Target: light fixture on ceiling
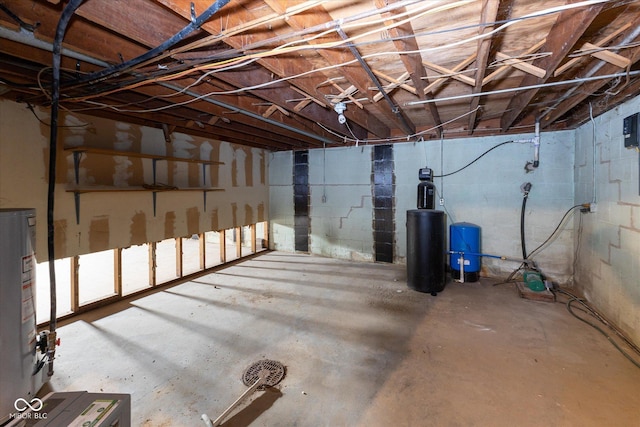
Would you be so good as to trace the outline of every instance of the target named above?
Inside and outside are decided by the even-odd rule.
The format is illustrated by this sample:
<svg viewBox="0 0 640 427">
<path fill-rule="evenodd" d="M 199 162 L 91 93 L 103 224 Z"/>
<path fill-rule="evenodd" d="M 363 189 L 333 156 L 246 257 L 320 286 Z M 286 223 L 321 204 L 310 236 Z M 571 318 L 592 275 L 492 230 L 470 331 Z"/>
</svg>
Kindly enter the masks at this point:
<svg viewBox="0 0 640 427">
<path fill-rule="evenodd" d="M 334 107 L 334 111 L 338 114 L 338 121 L 340 124 L 344 124 L 346 122 L 346 118 L 343 113 L 346 109 L 346 104 L 342 102 L 337 102 Z"/>
</svg>

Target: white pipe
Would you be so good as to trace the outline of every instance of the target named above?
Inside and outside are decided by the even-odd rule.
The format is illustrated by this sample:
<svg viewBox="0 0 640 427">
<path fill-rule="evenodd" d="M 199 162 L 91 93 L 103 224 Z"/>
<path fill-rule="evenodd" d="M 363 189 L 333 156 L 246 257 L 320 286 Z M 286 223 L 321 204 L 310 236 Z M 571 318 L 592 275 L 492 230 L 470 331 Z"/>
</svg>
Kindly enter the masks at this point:
<svg viewBox="0 0 640 427">
<path fill-rule="evenodd" d="M 402 105 L 406 106 L 412 106 L 430 103 L 441 102 L 490 95 L 521 91 L 525 91 L 527 90 L 573 84 L 598 80 L 611 79 L 621 77 L 631 77 L 640 74 L 640 70 L 627 73 L 619 73 L 600 76 L 582 78 L 556 82 L 535 85 L 497 90 L 484 92 L 473 93 L 455 96 L 414 101 L 407 102 Z"/>
<path fill-rule="evenodd" d="M 595 205 L 597 201 L 597 193 L 596 170 L 596 157 L 597 153 L 596 146 L 596 125 L 595 121 L 593 117 L 592 105 L 590 102 L 589 104 L 590 119 L 592 123 L 592 186 L 592 205 L 596 206 Z"/>
<path fill-rule="evenodd" d="M 207 414 L 202 414 L 201 417 L 202 421 L 203 420 L 207 427 L 214 427 L 212 422 L 210 418 L 209 418 Z"/>
<path fill-rule="evenodd" d="M 536 168 L 539 166 L 539 158 L 540 136 L 540 124 L 539 120 L 536 120 L 535 125 L 535 135 L 533 140 L 534 148 L 534 158 L 533 167 Z"/>
</svg>

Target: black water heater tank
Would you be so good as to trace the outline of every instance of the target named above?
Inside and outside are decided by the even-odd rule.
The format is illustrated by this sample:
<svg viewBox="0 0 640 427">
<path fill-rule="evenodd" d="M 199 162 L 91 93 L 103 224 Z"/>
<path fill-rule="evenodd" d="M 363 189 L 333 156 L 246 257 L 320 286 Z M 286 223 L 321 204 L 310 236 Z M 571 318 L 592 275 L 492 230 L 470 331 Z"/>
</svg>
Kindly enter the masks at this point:
<svg viewBox="0 0 640 427">
<path fill-rule="evenodd" d="M 446 232 L 444 211 L 430 209 L 407 210 L 407 279 L 409 288 L 434 295 L 445 288 L 445 236 Z"/>
</svg>

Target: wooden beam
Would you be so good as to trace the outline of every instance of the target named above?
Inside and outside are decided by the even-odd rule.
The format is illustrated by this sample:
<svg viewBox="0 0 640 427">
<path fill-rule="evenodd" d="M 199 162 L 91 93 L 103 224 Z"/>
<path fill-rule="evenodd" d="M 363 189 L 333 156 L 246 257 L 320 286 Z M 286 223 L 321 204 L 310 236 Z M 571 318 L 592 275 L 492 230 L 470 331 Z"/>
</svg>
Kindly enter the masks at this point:
<svg viewBox="0 0 640 427">
<path fill-rule="evenodd" d="M 178 237 L 179 238 L 175 238 L 175 247 L 176 269 L 176 277 L 180 278 L 181 277 L 183 276 L 183 253 L 182 246 L 183 248 L 182 238 Z"/>
<path fill-rule="evenodd" d="M 151 242 L 148 246 L 148 260 L 149 274 L 148 276 L 149 286 L 153 287 L 157 285 L 157 242 Z"/>
<path fill-rule="evenodd" d="M 363 109 L 363 104 L 356 100 L 353 96 L 358 90 L 354 85 L 349 86 L 347 89 L 343 89 L 337 84 L 333 81 L 330 81 L 331 85 L 340 91 L 340 94 L 332 96 L 331 103 L 334 105 L 346 98 L 347 98 L 360 108 Z"/>
<path fill-rule="evenodd" d="M 475 85 L 475 80 L 467 76 L 458 73 L 445 67 L 432 63 L 425 61 L 422 62 L 426 67 L 445 75 L 449 75 L 446 77 L 452 78 L 468 85 L 473 86 Z"/>
<path fill-rule="evenodd" d="M 587 8 L 569 9 L 560 13 L 551 29 L 543 50 L 553 52 L 551 56 L 546 56 L 537 61 L 534 61 L 534 65 L 549 71 L 546 75 L 551 76 L 556 68 L 571 50 L 575 44 L 604 7 L 604 4 L 596 4 Z M 531 89 L 526 91 L 515 93 L 501 118 L 501 129 L 506 132 L 516 121 L 540 89 Z M 540 85 L 546 82 L 548 77 L 541 78 L 528 74 L 521 81 L 520 86 L 533 86 Z"/>
<path fill-rule="evenodd" d="M 503 65 L 487 76 L 483 79 L 482 86 L 486 85 L 492 81 L 497 79 L 503 76 L 507 72 L 511 69 L 512 65 Z M 546 38 L 533 45 L 521 55 L 530 55 L 538 51 L 546 42 Z"/>
<path fill-rule="evenodd" d="M 607 44 L 612 40 L 625 31 L 631 27 L 632 27 L 632 23 L 628 23 L 622 26 L 617 30 L 608 36 L 604 38 L 597 41 L 594 45 L 598 47 L 601 47 Z M 580 56 L 571 59 L 561 66 L 556 69 L 554 73 L 554 78 L 561 74 L 568 69 L 572 67 L 583 58 Z"/>
<path fill-rule="evenodd" d="M 305 73 L 315 68 L 313 64 L 301 57 L 293 61 L 276 57 L 266 57 L 257 61 L 263 68 L 252 69 L 252 73 L 242 72 L 240 78 L 236 72 L 234 78 L 252 79 L 258 73 L 266 75 L 261 82 L 273 80 L 273 75 L 284 77 Z M 390 129 L 378 119 L 364 110 L 351 109 L 348 114 L 353 132 L 364 140 L 369 132 L 381 138 L 390 136 Z M 211 19 L 201 27 L 212 35 L 224 34 L 226 28 L 232 28 L 252 21 L 257 18 L 249 9 L 237 7 L 232 13 L 225 14 L 223 19 Z M 225 35 L 220 41 L 243 52 L 247 45 L 277 38 L 279 34 L 262 27 L 260 31 L 253 31 L 235 35 Z M 288 16 L 286 23 L 296 29 L 304 28 L 315 25 L 317 21 L 327 22 L 332 20 L 324 9 L 320 7 L 310 8 L 314 5 L 309 2 L 310 11 L 302 16 L 296 14 Z M 313 109 L 311 105 L 299 111 L 300 115 L 313 122 L 320 121 L 336 132 L 342 132 L 341 126 L 333 117 L 334 112 L 327 109 Z M 286 100 L 295 98 L 288 88 L 278 87 L 252 92 L 266 100 L 282 106 L 286 105 Z M 321 93 L 320 85 L 323 79 L 320 75 L 305 75 L 304 78 L 289 80 L 288 84 L 296 86 L 306 93 Z M 172 0 L 156 0 L 188 20 L 192 19 L 190 2 L 176 2 Z M 267 4 L 275 11 L 287 11 L 293 8 L 289 0 L 267 0 Z M 195 10 L 206 10 L 211 4 L 211 0 L 193 0 Z M 248 87 L 252 84 L 240 84 L 235 87 Z M 220 78 L 229 73 L 218 73 Z M 322 96 L 331 94 L 327 92 Z"/>
<path fill-rule="evenodd" d="M 450 77 L 438 77 L 432 82 L 424 88 L 425 93 L 435 93 L 439 87 L 447 81 Z M 459 63 L 451 69 L 451 72 L 457 73 L 462 70 L 475 61 L 477 57 L 477 53 L 474 53 Z"/>
<path fill-rule="evenodd" d="M 401 76 L 396 79 L 386 75 L 386 74 L 373 70 L 374 74 L 380 78 L 386 80 L 391 83 L 385 87 L 385 93 L 389 93 L 395 89 L 399 87 L 404 89 L 414 94 L 418 94 L 417 93 L 416 89 L 404 83 L 409 79 L 410 76 L 408 72 L 404 72 Z M 380 92 L 373 96 L 373 100 L 376 102 L 383 98 L 384 94 Z"/>
<path fill-rule="evenodd" d="M 70 306 L 72 312 L 76 312 L 80 309 L 79 298 L 79 256 L 76 255 L 70 258 L 70 285 L 71 289 L 70 294 Z"/>
<path fill-rule="evenodd" d="M 256 247 L 257 249 L 256 240 L 256 224 L 254 223 L 249 225 L 250 230 L 251 246 L 251 254 L 256 253 Z"/>
<path fill-rule="evenodd" d="M 279 106 L 275 104 L 271 104 L 262 116 L 266 118 L 270 117 L 274 112 L 278 111 L 285 115 L 286 116 L 290 116 L 290 113 L 286 110 Z"/>
<path fill-rule="evenodd" d="M 478 41 L 476 62 L 476 67 L 474 87 L 471 93 L 480 93 L 482 89 L 483 80 L 486 72 L 489 56 L 494 38 L 493 34 L 491 37 L 486 37 L 482 38 Z M 485 25 L 490 22 L 496 22 L 500 5 L 500 0 L 484 0 L 481 13 L 479 34 L 483 34 L 493 30 L 494 26 Z M 469 117 L 468 132 L 470 136 L 475 129 L 478 113 L 478 108 L 480 101 L 480 95 L 471 99 L 470 108 L 471 113 Z"/>
<path fill-rule="evenodd" d="M 590 55 L 597 58 L 610 63 L 617 66 L 621 68 L 626 68 L 630 66 L 631 62 L 626 58 L 609 50 L 602 50 L 596 45 L 589 43 L 585 43 L 582 48 L 582 50 L 594 50 Z"/>
<path fill-rule="evenodd" d="M 513 58 L 501 52 L 496 52 L 496 59 L 504 63 L 529 74 L 531 74 L 539 78 L 543 78 L 546 74 L 546 70 L 540 68 L 535 66 L 524 60 Z"/>
<path fill-rule="evenodd" d="M 312 102 L 314 102 L 310 99 L 306 99 L 299 102 L 299 103 L 294 106 L 294 111 L 297 112 L 301 111 L 303 109 Z"/>
<path fill-rule="evenodd" d="M 611 81 L 602 79 L 604 80 L 596 80 L 585 83 L 577 90 L 569 96 L 554 105 L 553 109 L 541 117 L 540 123 L 543 128 L 548 126 L 559 118 L 563 116 L 594 93 L 605 87 Z M 577 78 L 583 76 L 593 76 L 614 74 L 619 70 L 617 66 L 608 63 L 598 69 L 596 73 L 591 72 L 591 68 L 583 71 Z M 640 60 L 640 47 L 636 47 L 638 48 L 625 50 L 625 54 L 629 59 L 631 63 L 635 63 Z"/>
<path fill-rule="evenodd" d="M 226 230 L 220 230 L 219 233 L 219 243 L 220 261 L 222 264 L 226 263 Z"/>
<path fill-rule="evenodd" d="M 354 61 L 354 54 L 348 49 L 320 49 L 316 52 L 330 65 L 342 65 L 340 69 L 342 74 L 348 81 L 352 85 L 356 87 L 360 94 L 370 100 L 372 96 L 367 89 L 373 84 L 367 73 L 363 71 L 363 67 L 356 61 Z M 313 13 L 307 13 L 303 15 L 296 15 L 289 18 L 286 22 L 288 25 L 297 30 L 301 30 L 318 25 L 322 25 L 333 21 L 333 17 L 322 7 L 317 7 L 312 9 Z M 322 38 L 313 39 L 308 43 L 311 45 L 329 43 L 343 43 L 342 38 L 335 32 L 328 33 Z M 372 103 L 373 108 L 386 117 L 391 122 L 400 124 L 399 118 L 388 106 L 384 106 L 380 104 Z M 289 0 L 265 0 L 265 3 L 270 6 L 273 10 L 282 10 L 289 4 Z M 380 133 L 379 129 L 370 129 L 371 133 L 375 134 Z M 338 127 L 338 120 L 333 120 Z M 314 93 L 315 89 L 306 91 Z M 373 114 L 367 113 L 368 115 L 373 116 Z M 339 128 L 337 131 L 342 132 Z"/>
<path fill-rule="evenodd" d="M 116 248 L 113 250 L 114 260 L 114 293 L 122 298 L 123 295 L 122 272 L 122 248 Z"/>
<path fill-rule="evenodd" d="M 320 106 L 324 108 L 328 108 L 327 104 L 316 97 L 314 97 L 310 95 L 304 91 L 294 86 L 291 86 L 291 89 L 302 95 L 309 100 L 314 102 Z"/>
<path fill-rule="evenodd" d="M 422 57 L 419 52 L 420 48 L 415 37 L 415 33 L 410 22 L 399 25 L 395 25 L 397 21 L 396 14 L 406 13 L 406 8 L 402 7 L 383 14 L 386 19 L 385 23 L 390 26 L 388 31 L 398 52 L 407 72 L 411 78 L 417 94 L 420 100 L 429 100 L 433 99 L 432 95 L 424 90 L 425 80 L 428 77 L 427 72 L 422 63 Z M 435 103 L 428 103 L 424 105 L 425 111 L 430 117 L 436 129 L 436 133 L 439 137 L 442 131 L 439 127 L 442 123 L 437 107 Z M 390 3 L 394 3 L 398 0 L 375 0 L 375 6 L 379 9 L 386 7 Z M 406 121 L 412 128 L 412 133 L 415 133 L 415 126 L 407 118 Z"/>
<path fill-rule="evenodd" d="M 200 270 L 204 270 L 206 267 L 206 249 L 205 234 L 203 233 L 199 233 L 198 235 L 199 247 L 199 252 Z"/>
<path fill-rule="evenodd" d="M 624 86 L 605 103 L 593 105 L 593 115 L 597 116 L 626 101 L 631 97 L 636 97 L 638 92 L 640 89 L 640 78 L 632 81 L 628 85 Z M 575 110 L 572 110 L 572 116 L 567 120 L 567 125 L 574 128 L 589 120 L 589 115 L 590 115 L 588 103 L 583 103 L 580 107 Z"/>
</svg>

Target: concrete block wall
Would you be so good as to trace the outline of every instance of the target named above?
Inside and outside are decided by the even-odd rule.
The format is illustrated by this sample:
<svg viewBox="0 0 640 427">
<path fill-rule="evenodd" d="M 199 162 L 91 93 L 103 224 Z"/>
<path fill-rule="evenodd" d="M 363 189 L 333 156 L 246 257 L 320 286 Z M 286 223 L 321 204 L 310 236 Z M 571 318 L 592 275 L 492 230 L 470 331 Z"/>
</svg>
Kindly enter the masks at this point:
<svg viewBox="0 0 640 427">
<path fill-rule="evenodd" d="M 437 191 L 436 209 L 445 210 L 448 225 L 457 222 L 469 222 L 481 226 L 481 249 L 485 253 L 522 259 L 520 239 L 520 219 L 523 196 L 520 186 L 528 181 L 533 185 L 525 209 L 525 236 L 527 253 L 530 253 L 550 235 L 566 210 L 573 206 L 573 132 L 543 132 L 541 136 L 540 167 L 530 172 L 525 171 L 526 162 L 534 160 L 532 143 L 509 143 L 496 148 L 462 171 L 447 177 L 434 179 Z M 406 222 L 406 210 L 416 208 L 418 169 L 427 166 L 433 169 L 435 175 L 448 174 L 466 165 L 488 150 L 506 141 L 531 139 L 533 133 L 493 137 L 435 140 L 394 145 L 396 166 L 396 218 L 398 261 L 403 263 L 406 256 L 406 236 L 403 232 Z M 553 243 L 535 258 L 543 272 L 554 281 L 567 284 L 571 279 L 573 229 L 570 221 Z M 506 276 L 520 265 L 516 262 L 482 258 L 483 274 L 494 276 Z M 444 199 L 444 205 L 440 205 L 440 198 Z"/>
<path fill-rule="evenodd" d="M 522 183 L 531 182 L 533 186 L 526 207 L 525 233 L 528 252 L 532 251 L 550 235 L 566 211 L 573 206 L 574 132 L 541 133 L 540 168 L 527 174 L 525 164 L 533 159 L 533 145 L 529 143 L 512 143 L 496 148 L 465 170 L 444 179 L 436 178 L 435 183 L 445 204 L 436 208 L 446 210 L 448 224 L 464 221 L 474 223 L 482 227 L 482 248 L 485 253 L 521 258 L 520 233 L 520 214 L 523 194 L 520 189 Z M 372 184 L 371 180 L 372 146 L 309 149 L 309 180 L 311 188 L 310 252 L 323 256 L 374 261 Z M 443 165 L 440 165 L 440 140 L 393 144 L 394 173 L 395 233 L 394 263 L 406 263 L 406 211 L 417 207 L 418 169 L 429 165 L 437 174 L 456 170 L 496 145 L 511 139 L 531 139 L 533 133 L 505 137 L 491 137 L 444 140 Z M 292 170 L 292 156 L 289 151 L 270 155 L 270 214 L 274 249 L 293 251 Z M 571 282 L 573 263 L 573 229 L 571 217 L 554 242 L 536 257 L 541 269 L 554 281 L 564 284 Z M 483 274 L 506 277 L 519 263 L 484 258 Z"/>
<path fill-rule="evenodd" d="M 346 259 L 373 261 L 371 173 L 371 147 L 338 147 L 333 148 L 309 150 L 309 181 L 311 193 L 310 227 L 311 231 L 309 252 L 318 255 Z M 293 209 L 293 156 L 292 152 L 277 152 L 270 155 L 269 168 L 270 194 L 270 217 L 273 249 L 295 252 Z"/>
<path fill-rule="evenodd" d="M 269 212 L 270 226 L 270 248 L 287 252 L 295 252 L 294 215 L 294 206 L 293 202 L 294 198 L 293 183 L 293 151 L 285 151 L 268 154 L 269 191 L 269 204 L 270 208 Z"/>
<path fill-rule="evenodd" d="M 636 343 L 640 345 L 640 236 L 639 153 L 635 150 L 625 149 L 622 131 L 623 118 L 640 111 L 640 96 L 597 117 L 576 130 L 576 146 L 575 189 L 576 201 L 596 199 L 596 213 L 583 214 L 582 223 L 574 222 L 576 237 L 575 241 L 577 257 L 576 261 L 575 286 L 577 292 L 584 295 L 601 313 L 616 325 Z M 594 153 L 595 157 L 595 188 L 594 183 Z"/>
</svg>

